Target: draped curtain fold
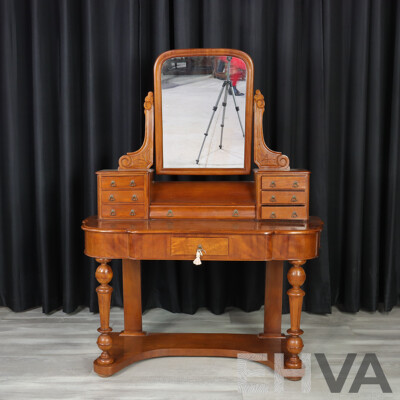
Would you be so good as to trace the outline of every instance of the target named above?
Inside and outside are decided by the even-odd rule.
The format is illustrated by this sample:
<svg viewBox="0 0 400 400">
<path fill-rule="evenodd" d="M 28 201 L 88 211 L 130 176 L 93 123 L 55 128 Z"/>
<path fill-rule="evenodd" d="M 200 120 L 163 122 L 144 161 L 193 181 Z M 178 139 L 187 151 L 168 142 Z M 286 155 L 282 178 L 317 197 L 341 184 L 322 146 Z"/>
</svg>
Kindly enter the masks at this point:
<svg viewBox="0 0 400 400">
<path fill-rule="evenodd" d="M 310 213 L 325 220 L 320 257 L 307 263 L 304 308 L 310 312 L 327 313 L 335 303 L 347 311 L 376 310 L 380 304 L 388 311 L 398 302 L 400 289 L 400 194 L 400 2 L 387 0 L 276 0 L 243 2 L 236 0 L 1 0 L 0 8 L 0 304 L 17 311 L 41 305 L 46 313 L 58 308 L 70 313 L 82 305 L 97 310 L 94 273 L 96 262 L 83 255 L 83 234 L 80 230 L 81 219 L 96 213 L 96 170 L 116 168 L 119 156 L 140 147 L 144 132 L 142 100 L 153 87 L 152 67 L 157 55 L 169 49 L 199 47 L 224 47 L 242 49 L 253 58 L 255 69 L 255 88 L 260 88 L 266 99 L 264 128 L 267 145 L 289 156 L 292 167 L 311 169 Z M 198 307 L 205 306 L 215 313 L 222 313 L 226 307 L 237 306 L 247 311 L 256 310 L 263 304 L 264 263 L 207 262 L 199 269 L 189 262 L 145 261 L 142 270 L 144 308 L 162 307 L 175 312 L 194 313 Z M 122 306 L 121 262 L 113 261 L 113 305 Z M 182 177 L 163 177 L 159 179 L 186 179 Z M 284 312 L 289 310 L 284 295 Z"/>
</svg>

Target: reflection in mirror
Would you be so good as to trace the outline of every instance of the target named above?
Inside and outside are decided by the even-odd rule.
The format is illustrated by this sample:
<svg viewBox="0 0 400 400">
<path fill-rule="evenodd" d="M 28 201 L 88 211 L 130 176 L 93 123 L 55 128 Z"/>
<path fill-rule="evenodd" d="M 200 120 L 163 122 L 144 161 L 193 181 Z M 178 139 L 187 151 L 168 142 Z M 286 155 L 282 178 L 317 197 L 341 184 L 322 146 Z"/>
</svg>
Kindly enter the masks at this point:
<svg viewBox="0 0 400 400">
<path fill-rule="evenodd" d="M 245 132 L 246 78 L 246 64 L 240 58 L 228 56 L 199 56 L 170 58 L 163 63 L 161 76 L 162 104 L 163 154 L 163 168 L 244 168 Z"/>
</svg>

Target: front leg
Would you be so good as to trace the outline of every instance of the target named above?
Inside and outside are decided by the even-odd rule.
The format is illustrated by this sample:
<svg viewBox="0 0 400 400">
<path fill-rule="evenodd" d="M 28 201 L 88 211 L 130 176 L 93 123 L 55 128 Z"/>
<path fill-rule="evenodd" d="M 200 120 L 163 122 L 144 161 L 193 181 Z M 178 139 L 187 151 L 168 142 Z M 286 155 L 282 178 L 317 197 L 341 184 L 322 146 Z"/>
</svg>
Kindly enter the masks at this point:
<svg viewBox="0 0 400 400">
<path fill-rule="evenodd" d="M 100 264 L 97 269 L 95 274 L 97 281 L 101 284 L 96 289 L 98 296 L 100 319 L 100 328 L 97 330 L 101 333 L 97 341 L 98 346 L 102 351 L 101 355 L 96 359 L 95 363 L 102 365 L 107 365 L 111 364 L 115 361 L 110 355 L 108 351 L 112 348 L 112 340 L 109 334 L 112 330 L 109 325 L 109 321 L 111 296 L 113 289 L 108 283 L 112 280 L 113 274 L 111 267 L 107 264 L 111 261 L 108 259 L 96 259 Z"/>
<path fill-rule="evenodd" d="M 289 335 L 287 342 L 287 349 L 290 357 L 285 362 L 285 368 L 290 369 L 302 369 L 302 362 L 298 355 L 302 350 L 303 346 L 303 342 L 300 336 L 304 333 L 300 328 L 300 324 L 303 298 L 305 293 L 300 287 L 304 284 L 306 277 L 305 271 L 302 266 L 306 261 L 291 261 L 292 266 L 287 275 L 288 280 L 292 288 L 289 289 L 287 293 L 289 297 L 290 312 L 291 328 L 286 331 Z M 292 377 L 287 379 L 294 380 L 300 380 L 301 376 L 297 377 Z"/>
</svg>

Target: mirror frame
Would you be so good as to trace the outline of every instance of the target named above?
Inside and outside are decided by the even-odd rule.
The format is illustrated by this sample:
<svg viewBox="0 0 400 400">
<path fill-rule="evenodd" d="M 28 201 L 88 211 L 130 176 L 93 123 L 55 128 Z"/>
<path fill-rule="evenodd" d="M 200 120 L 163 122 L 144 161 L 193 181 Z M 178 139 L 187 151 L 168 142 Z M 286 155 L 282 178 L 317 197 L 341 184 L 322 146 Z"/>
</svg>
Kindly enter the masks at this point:
<svg viewBox="0 0 400 400">
<path fill-rule="evenodd" d="M 253 112 L 253 89 L 254 71 L 253 62 L 250 56 L 243 51 L 232 49 L 217 48 L 213 49 L 186 49 L 172 50 L 162 53 L 157 59 L 154 65 L 154 85 L 155 117 L 155 130 L 156 174 L 186 175 L 242 175 L 249 174 L 251 169 L 251 156 L 252 134 Z M 241 58 L 246 64 L 246 99 L 245 122 L 244 168 L 163 168 L 163 137 L 162 114 L 162 97 L 161 76 L 162 66 L 165 61 L 171 58 L 178 57 L 189 57 L 192 56 L 231 56 Z"/>
</svg>

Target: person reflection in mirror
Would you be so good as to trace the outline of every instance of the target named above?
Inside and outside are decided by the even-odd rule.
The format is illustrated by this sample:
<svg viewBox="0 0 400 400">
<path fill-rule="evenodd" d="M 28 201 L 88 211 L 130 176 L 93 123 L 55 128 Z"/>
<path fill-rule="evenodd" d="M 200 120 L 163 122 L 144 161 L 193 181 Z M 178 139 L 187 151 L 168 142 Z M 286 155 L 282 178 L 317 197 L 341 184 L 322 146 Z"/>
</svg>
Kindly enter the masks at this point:
<svg viewBox="0 0 400 400">
<path fill-rule="evenodd" d="M 246 65 L 243 60 L 240 59 L 236 57 L 232 57 L 231 63 L 230 66 L 230 79 L 232 83 L 233 89 L 233 90 L 236 96 L 243 96 L 244 94 L 240 92 L 239 91 L 236 86 L 239 79 L 243 76 L 244 76 L 246 69 Z M 222 56 L 224 57 L 220 57 L 220 60 L 226 63 L 225 68 L 227 68 L 227 65 L 228 61 L 226 56 Z M 232 90 L 230 87 L 228 93 L 232 96 Z"/>
</svg>

